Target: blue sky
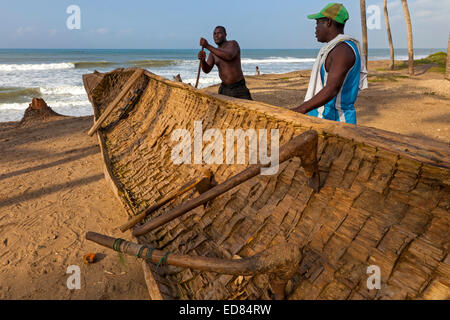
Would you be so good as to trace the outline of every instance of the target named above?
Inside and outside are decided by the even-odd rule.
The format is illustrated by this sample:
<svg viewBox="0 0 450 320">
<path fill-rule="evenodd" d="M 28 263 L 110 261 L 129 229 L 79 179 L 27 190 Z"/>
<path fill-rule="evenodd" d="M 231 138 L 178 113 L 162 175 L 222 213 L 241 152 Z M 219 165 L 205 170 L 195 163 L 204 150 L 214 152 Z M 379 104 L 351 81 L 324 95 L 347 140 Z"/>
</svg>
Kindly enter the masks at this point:
<svg viewBox="0 0 450 320">
<path fill-rule="evenodd" d="M 242 48 L 315 48 L 320 47 L 314 36 L 314 21 L 306 19 L 306 15 L 320 11 L 329 1 L 271 0 L 230 0 L 226 1 L 208 0 L 173 0 L 169 1 L 135 0 L 125 1 L 111 0 L 107 1 L 93 0 L 17 0 L 15 1 L 1 1 L 0 6 L 0 48 L 150 48 L 198 48 L 199 37 L 203 36 L 212 42 L 212 30 L 217 25 L 223 25 L 227 27 L 229 39 L 237 39 Z M 414 36 L 414 46 L 418 48 L 446 48 L 450 29 L 450 0 L 409 0 Z M 400 0 L 388 0 L 394 44 L 398 48 L 407 48 L 404 19 Z M 381 9 L 381 20 L 380 29 L 369 30 L 369 48 L 388 48 L 384 19 L 382 0 L 366 0 L 367 6 L 376 5 Z M 342 0 L 351 15 L 345 32 L 361 39 L 361 32 L 359 0 Z M 81 10 L 81 30 L 69 30 L 66 26 L 66 21 L 69 16 L 66 12 L 68 5 L 78 5 Z"/>
</svg>

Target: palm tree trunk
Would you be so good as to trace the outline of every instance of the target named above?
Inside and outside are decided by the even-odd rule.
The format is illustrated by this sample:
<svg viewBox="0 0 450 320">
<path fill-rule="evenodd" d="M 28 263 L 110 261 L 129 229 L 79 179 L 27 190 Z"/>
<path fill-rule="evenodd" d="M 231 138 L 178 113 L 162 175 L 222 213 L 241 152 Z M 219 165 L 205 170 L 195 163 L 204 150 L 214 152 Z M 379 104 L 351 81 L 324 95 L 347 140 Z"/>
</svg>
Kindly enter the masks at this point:
<svg viewBox="0 0 450 320">
<path fill-rule="evenodd" d="M 368 61 L 368 49 L 367 30 L 366 11 L 366 5 L 365 0 L 360 0 L 361 20 L 362 31 L 363 51 L 363 55 L 365 59 L 366 68 L 367 67 Z"/>
<path fill-rule="evenodd" d="M 401 0 L 404 13 L 407 30 L 408 48 L 408 55 L 409 59 L 408 63 L 409 69 L 409 73 L 410 75 L 414 75 L 414 54 L 413 41 L 412 28 L 410 14 L 407 2 L 407 0 Z"/>
<path fill-rule="evenodd" d="M 447 54 L 446 71 L 446 79 L 449 80 L 450 80 L 450 36 L 449 34 L 448 49 Z"/>
<path fill-rule="evenodd" d="M 394 50 L 393 44 L 391 31 L 390 26 L 389 17 L 388 13 L 387 0 L 384 0 L 384 7 L 385 21 L 387 32 L 390 50 L 390 60 L 391 60 L 389 68 L 391 69 L 389 70 L 394 70 L 395 59 Z"/>
</svg>

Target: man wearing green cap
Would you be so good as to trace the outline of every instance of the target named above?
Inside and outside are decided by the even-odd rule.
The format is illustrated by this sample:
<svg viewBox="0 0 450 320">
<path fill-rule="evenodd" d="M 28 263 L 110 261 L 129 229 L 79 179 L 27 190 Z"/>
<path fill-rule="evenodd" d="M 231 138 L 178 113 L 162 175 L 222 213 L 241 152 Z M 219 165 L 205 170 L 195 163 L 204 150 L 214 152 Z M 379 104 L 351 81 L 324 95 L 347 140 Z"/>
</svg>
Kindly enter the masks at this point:
<svg viewBox="0 0 450 320">
<path fill-rule="evenodd" d="M 361 53 L 359 42 L 355 39 L 344 34 L 345 23 L 350 18 L 346 9 L 342 4 L 330 3 L 317 14 L 309 15 L 308 19 L 316 19 L 316 36 L 318 41 L 327 44 L 320 50 L 312 71 L 311 77 L 304 103 L 292 110 L 302 113 L 328 120 L 356 124 L 356 113 L 354 105 L 360 90 L 367 88 L 367 71 Z"/>
</svg>

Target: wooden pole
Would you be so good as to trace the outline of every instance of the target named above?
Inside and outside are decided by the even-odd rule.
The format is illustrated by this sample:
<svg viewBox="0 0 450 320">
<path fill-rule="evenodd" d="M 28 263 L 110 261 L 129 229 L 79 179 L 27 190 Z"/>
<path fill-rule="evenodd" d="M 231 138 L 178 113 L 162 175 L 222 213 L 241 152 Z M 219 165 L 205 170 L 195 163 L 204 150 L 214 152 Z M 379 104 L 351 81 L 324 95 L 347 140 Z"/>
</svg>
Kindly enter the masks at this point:
<svg viewBox="0 0 450 320">
<path fill-rule="evenodd" d="M 123 232 L 127 231 L 141 221 L 145 219 L 148 215 L 157 210 L 175 198 L 191 190 L 196 187 L 196 186 L 205 182 L 210 182 L 211 178 L 211 173 L 208 169 L 203 172 L 203 176 L 192 180 L 177 190 L 170 193 L 158 202 L 141 213 L 132 218 L 132 219 L 120 227 L 120 230 Z"/>
<path fill-rule="evenodd" d="M 199 63 L 197 78 L 196 81 L 195 88 L 199 88 L 198 87 L 200 76 L 202 63 L 201 59 Z M 202 47 L 201 51 L 204 52 L 204 47 Z"/>
<path fill-rule="evenodd" d="M 124 87 L 119 94 L 114 100 L 105 110 L 99 118 L 94 124 L 92 128 L 89 130 L 88 135 L 91 136 L 97 131 L 102 124 L 112 112 L 125 95 L 127 93 L 128 93 L 131 88 L 134 84 L 142 75 L 144 71 L 143 69 L 137 69 L 126 83 Z"/>
<path fill-rule="evenodd" d="M 268 273 L 273 275 L 268 278 L 272 278 L 271 287 L 276 290 L 276 296 L 282 299 L 284 296 L 284 289 L 287 283 L 298 270 L 298 266 L 301 260 L 302 256 L 301 250 L 297 245 L 286 243 L 274 246 L 251 257 L 242 259 L 222 259 L 194 256 L 174 254 L 158 250 L 152 249 L 146 246 L 124 240 L 118 241 L 118 239 L 97 233 L 93 232 L 86 232 L 86 239 L 108 248 L 117 250 L 121 252 L 132 256 L 141 258 L 147 261 L 160 264 L 165 263 L 169 265 L 222 274 L 235 275 L 254 275 L 260 273 Z"/>
<path fill-rule="evenodd" d="M 177 218 L 203 204 L 230 190 L 255 176 L 259 174 L 262 168 L 269 166 L 267 165 L 252 165 L 252 166 L 199 196 L 173 209 L 167 213 L 147 222 L 143 225 L 134 229 L 133 236 L 137 237 L 145 234 Z M 315 174 L 311 171 L 317 171 L 317 166 L 316 157 L 318 136 L 317 132 L 310 130 L 296 137 L 281 147 L 279 151 L 279 164 L 295 156 L 299 156 L 302 160 L 302 165 L 311 177 Z"/>
</svg>

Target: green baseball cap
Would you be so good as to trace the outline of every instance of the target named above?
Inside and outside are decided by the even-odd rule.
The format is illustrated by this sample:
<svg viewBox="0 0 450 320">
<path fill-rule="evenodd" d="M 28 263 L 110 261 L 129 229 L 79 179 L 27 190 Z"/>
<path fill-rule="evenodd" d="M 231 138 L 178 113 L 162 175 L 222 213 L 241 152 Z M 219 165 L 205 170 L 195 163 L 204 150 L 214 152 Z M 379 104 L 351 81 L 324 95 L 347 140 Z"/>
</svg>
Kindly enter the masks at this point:
<svg viewBox="0 0 450 320">
<path fill-rule="evenodd" d="M 349 15 L 347 10 L 344 6 L 343 4 L 335 3 L 330 3 L 323 9 L 318 13 L 316 14 L 308 15 L 307 17 L 308 19 L 312 19 L 329 18 L 339 23 L 344 24 L 349 19 Z"/>
</svg>

